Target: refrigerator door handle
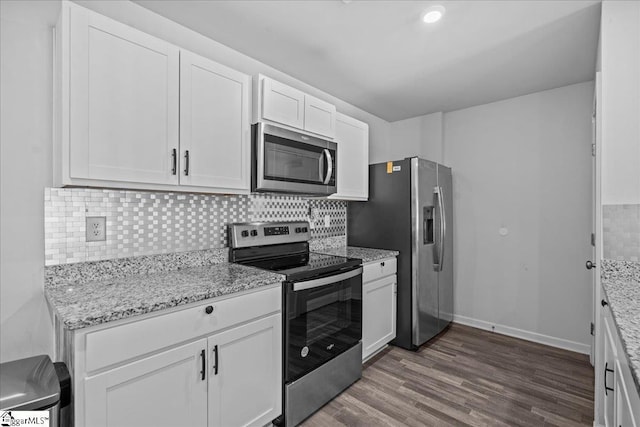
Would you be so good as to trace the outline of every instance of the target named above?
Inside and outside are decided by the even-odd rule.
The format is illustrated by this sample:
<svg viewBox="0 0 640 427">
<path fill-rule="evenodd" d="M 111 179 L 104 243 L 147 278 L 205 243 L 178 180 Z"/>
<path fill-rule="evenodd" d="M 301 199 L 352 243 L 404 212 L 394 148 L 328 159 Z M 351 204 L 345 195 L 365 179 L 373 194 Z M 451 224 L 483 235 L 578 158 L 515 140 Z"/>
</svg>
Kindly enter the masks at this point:
<svg viewBox="0 0 640 427">
<path fill-rule="evenodd" d="M 441 235 L 439 253 L 440 257 L 439 262 L 439 271 L 443 270 L 444 255 L 445 249 L 445 239 L 447 232 L 446 216 L 445 209 L 444 196 L 442 187 L 438 187 L 439 204 L 440 214 L 440 227 Z"/>
<path fill-rule="evenodd" d="M 444 258 L 444 242 L 446 231 L 446 224 L 443 199 L 442 187 L 436 186 L 438 187 L 434 187 L 434 195 L 436 196 L 440 219 L 440 230 L 439 242 L 436 242 L 435 248 L 437 248 L 438 255 L 434 257 L 434 271 L 442 271 L 443 264 Z"/>
</svg>

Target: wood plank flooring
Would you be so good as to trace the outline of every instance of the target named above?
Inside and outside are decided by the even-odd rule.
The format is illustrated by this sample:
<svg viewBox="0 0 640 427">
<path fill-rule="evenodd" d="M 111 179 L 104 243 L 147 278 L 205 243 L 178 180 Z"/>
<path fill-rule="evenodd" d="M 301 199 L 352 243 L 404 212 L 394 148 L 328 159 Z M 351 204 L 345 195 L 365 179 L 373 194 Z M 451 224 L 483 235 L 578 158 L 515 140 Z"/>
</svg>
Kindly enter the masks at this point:
<svg viewBox="0 0 640 427">
<path fill-rule="evenodd" d="M 393 346 L 386 349 L 365 365 L 361 379 L 303 423 L 304 427 L 345 426 L 565 426 L 592 426 L 594 378 L 588 356 L 460 325 L 453 324 L 449 329 L 416 352 L 412 352 Z"/>
</svg>

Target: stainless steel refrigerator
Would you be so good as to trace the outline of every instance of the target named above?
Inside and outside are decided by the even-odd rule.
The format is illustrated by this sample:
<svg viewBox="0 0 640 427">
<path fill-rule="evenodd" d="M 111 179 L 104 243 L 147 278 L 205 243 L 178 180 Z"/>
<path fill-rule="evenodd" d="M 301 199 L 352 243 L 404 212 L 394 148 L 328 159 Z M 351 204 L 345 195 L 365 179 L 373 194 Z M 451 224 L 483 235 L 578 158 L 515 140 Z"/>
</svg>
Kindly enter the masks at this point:
<svg viewBox="0 0 640 427">
<path fill-rule="evenodd" d="M 397 278 L 397 335 L 393 344 L 409 349 L 415 349 L 442 331 L 453 320 L 453 228 L 452 177 L 450 168 L 424 159 L 414 157 L 396 161 L 369 165 L 369 200 L 365 202 L 350 202 L 348 208 L 348 244 L 352 246 L 399 250 Z"/>
</svg>

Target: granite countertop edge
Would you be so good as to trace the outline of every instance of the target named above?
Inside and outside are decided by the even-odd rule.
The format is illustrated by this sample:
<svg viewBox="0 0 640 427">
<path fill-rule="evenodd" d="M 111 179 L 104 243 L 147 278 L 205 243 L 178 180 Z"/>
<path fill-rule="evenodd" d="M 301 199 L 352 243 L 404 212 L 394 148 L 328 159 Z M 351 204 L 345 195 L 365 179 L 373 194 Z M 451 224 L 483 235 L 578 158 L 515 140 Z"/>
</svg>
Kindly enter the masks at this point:
<svg viewBox="0 0 640 427">
<path fill-rule="evenodd" d="M 279 285 L 285 279 L 283 275 L 232 263 L 225 262 L 210 265 L 152 274 L 142 274 L 113 279 L 90 281 L 82 283 L 61 283 L 45 285 L 44 291 L 47 302 L 65 329 L 72 331 L 147 314 L 238 293 Z"/>
<path fill-rule="evenodd" d="M 640 395 L 640 263 L 623 261 L 602 260 L 601 269 L 601 282 L 617 331 L 618 336 L 622 344 L 635 384 L 636 390 Z"/>
<path fill-rule="evenodd" d="M 362 259 L 363 264 L 399 255 L 399 251 L 385 249 L 367 248 L 351 246 L 341 246 L 343 247 L 325 248 L 316 250 L 316 252 L 332 255 L 343 256 L 353 258 Z"/>
</svg>

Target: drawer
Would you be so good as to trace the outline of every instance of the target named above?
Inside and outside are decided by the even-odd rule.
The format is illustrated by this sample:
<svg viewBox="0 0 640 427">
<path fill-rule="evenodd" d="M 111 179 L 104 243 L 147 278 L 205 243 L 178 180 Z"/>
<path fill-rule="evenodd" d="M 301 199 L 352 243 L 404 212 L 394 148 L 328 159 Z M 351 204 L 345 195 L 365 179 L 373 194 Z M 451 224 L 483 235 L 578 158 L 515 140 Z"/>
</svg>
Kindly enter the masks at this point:
<svg viewBox="0 0 640 427">
<path fill-rule="evenodd" d="M 222 330 L 280 310 L 281 306 L 281 286 L 223 299 L 211 299 L 189 308 L 135 321 L 88 333 L 86 337 L 86 372 L 90 372 L 186 341 Z M 209 315 L 205 310 L 209 305 L 214 309 Z"/>
<path fill-rule="evenodd" d="M 396 257 L 388 258 L 374 261 L 364 264 L 363 269 L 363 283 L 365 283 L 385 277 L 396 273 L 397 265 L 397 261 Z"/>
</svg>

